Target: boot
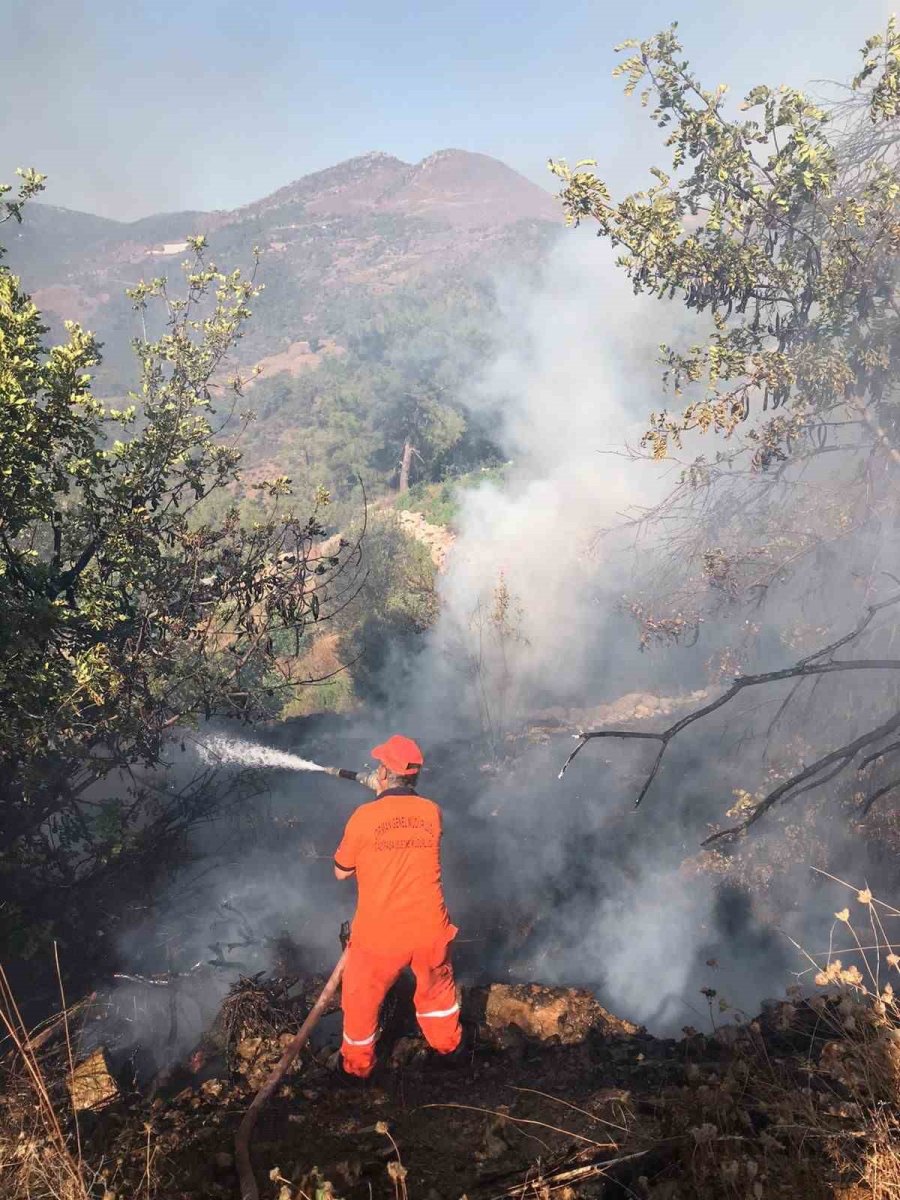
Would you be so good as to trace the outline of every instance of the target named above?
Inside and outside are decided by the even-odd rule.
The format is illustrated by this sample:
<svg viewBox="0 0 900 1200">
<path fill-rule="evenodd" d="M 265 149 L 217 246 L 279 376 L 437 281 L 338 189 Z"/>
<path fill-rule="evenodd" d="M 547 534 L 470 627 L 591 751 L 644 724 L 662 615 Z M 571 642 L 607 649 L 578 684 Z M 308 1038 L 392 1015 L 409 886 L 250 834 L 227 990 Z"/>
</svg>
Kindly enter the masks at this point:
<svg viewBox="0 0 900 1200">
<path fill-rule="evenodd" d="M 379 1086 L 375 1077 L 384 1073 L 377 1063 L 368 1076 L 363 1077 L 347 1072 L 344 1068 L 339 1053 L 334 1064 L 329 1063 L 331 1074 L 330 1084 L 335 1090 L 364 1091 Z"/>
<path fill-rule="evenodd" d="M 427 1065 L 429 1069 L 444 1070 L 456 1070 L 470 1066 L 473 1060 L 475 1045 L 475 1031 L 474 1027 L 464 1023 L 461 1030 L 462 1034 L 459 1045 L 450 1053 L 442 1054 L 430 1048 Z"/>
</svg>

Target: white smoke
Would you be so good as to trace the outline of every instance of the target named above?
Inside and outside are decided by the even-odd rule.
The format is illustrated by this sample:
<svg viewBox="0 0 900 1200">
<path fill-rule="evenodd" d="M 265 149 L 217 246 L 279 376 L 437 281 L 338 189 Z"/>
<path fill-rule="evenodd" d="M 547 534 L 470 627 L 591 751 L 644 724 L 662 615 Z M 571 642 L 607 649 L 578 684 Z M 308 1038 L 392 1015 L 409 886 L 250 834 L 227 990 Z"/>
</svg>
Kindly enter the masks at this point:
<svg viewBox="0 0 900 1200">
<path fill-rule="evenodd" d="M 691 654 L 641 655 L 636 627 L 620 612 L 620 602 L 648 549 L 636 536 L 633 520 L 665 497 L 681 468 L 633 455 L 651 412 L 667 405 L 660 381 L 659 345 L 696 334 L 698 324 L 676 308 L 635 293 L 598 240 L 570 234 L 553 251 L 536 286 L 500 285 L 502 321 L 496 332 L 497 352 L 467 399 L 492 415 L 510 463 L 502 481 L 462 492 L 457 538 L 441 588 L 441 612 L 424 681 L 435 680 L 432 696 L 414 702 L 417 714 L 461 693 L 447 682 L 469 669 L 471 717 L 489 717 L 494 751 L 498 723 L 519 730 L 542 706 L 583 707 L 644 689 L 659 692 L 668 671 L 678 692 Z M 651 798 L 633 814 L 633 782 L 646 756 L 645 744 L 631 742 L 607 750 L 627 769 L 607 768 L 587 751 L 575 774 L 558 783 L 559 749 L 528 753 L 517 766 L 487 785 L 471 812 L 489 824 L 496 889 L 523 913 L 545 897 L 540 937 L 505 965 L 514 976 L 553 983 L 598 986 L 602 1000 L 623 1015 L 667 1031 L 704 1015 L 699 989 L 710 981 L 703 951 L 708 942 L 722 961 L 715 976 L 731 982 L 735 1001 L 749 1010 L 785 985 L 785 960 L 775 936 L 759 936 L 753 911 L 743 912 L 741 932 L 730 947 L 720 945 L 717 879 L 679 870 L 680 859 L 695 853 L 704 831 L 684 804 L 690 772 L 686 767 L 673 795 Z M 509 591 L 513 636 L 501 647 L 491 640 L 491 613 L 501 575 Z M 702 765 L 701 789 L 711 781 Z M 466 837 L 460 825 L 448 835 Z"/>
<path fill-rule="evenodd" d="M 584 707 L 638 690 L 660 690 L 667 669 L 680 687 L 690 655 L 650 656 L 638 653 L 636 630 L 618 609 L 644 547 L 626 521 L 665 496 L 679 467 L 632 458 L 625 445 L 637 445 L 649 411 L 663 407 L 656 348 L 690 330 L 678 308 L 635 296 L 595 239 L 571 234 L 553 252 L 537 285 L 508 280 L 500 286 L 502 319 L 495 332 L 496 351 L 473 386 L 468 403 L 493 416 L 498 439 L 512 460 L 501 482 L 461 491 L 457 539 L 441 589 L 441 615 L 426 647 L 380 712 L 367 711 L 329 731 L 318 725 L 304 733 L 317 754 L 355 764 L 384 733 L 400 729 L 420 739 L 432 770 L 422 788 L 443 806 L 446 818 L 445 877 L 450 911 L 462 930 L 462 979 L 509 978 L 594 987 L 608 1007 L 659 1032 L 703 1022 L 702 985 L 727 986 L 730 1000 L 749 1012 L 785 986 L 786 969 L 780 941 L 737 901 L 734 935 L 728 929 L 716 880 L 707 873 L 681 871 L 706 829 L 697 802 L 728 797 L 734 761 L 706 752 L 692 759 L 689 736 L 672 748 L 653 795 L 634 813 L 634 779 L 646 765 L 647 745 L 633 742 L 599 753 L 590 748 L 561 782 L 556 775 L 571 742 L 566 735 L 530 749 L 516 743 L 516 760 L 500 773 L 480 772 L 484 751 L 469 736 L 489 708 L 495 750 L 505 755 L 504 731 L 520 730 L 541 706 Z M 318 764 L 284 751 L 227 738 L 206 743 L 221 763 L 318 771 L 314 776 L 281 779 L 273 801 L 286 833 L 256 856 L 238 853 L 205 879 L 208 896 L 192 902 L 202 931 L 223 894 L 248 913 L 258 941 L 286 930 L 319 963 L 333 956 L 338 922 L 352 910 L 352 896 L 331 878 L 330 859 L 359 794 L 324 775 Z M 491 616 L 501 575 L 509 591 L 511 638 L 502 646 L 491 640 Z M 308 860 L 295 861 L 298 829 L 309 842 Z M 241 943 L 237 926 L 216 941 Z M 517 942 L 518 919 L 533 932 Z M 197 956 L 209 939 L 197 932 Z M 272 733 L 287 742 L 291 729 Z"/>
<path fill-rule="evenodd" d="M 505 281 L 498 288 L 502 318 L 496 333 L 497 353 L 467 398 L 472 407 L 489 412 L 510 460 L 502 483 L 461 490 L 457 539 L 441 589 L 441 617 L 434 642 L 451 666 L 436 667 L 440 676 L 459 666 L 461 648 L 483 640 L 482 617 L 490 612 L 501 576 L 508 590 L 517 634 L 509 666 L 519 708 L 554 696 L 597 695 L 596 654 L 614 636 L 608 627 L 635 560 L 625 551 L 635 536 L 630 521 L 664 495 L 673 478 L 673 468 L 634 458 L 627 449 L 638 445 L 650 411 L 661 406 L 657 344 L 672 332 L 671 310 L 635 294 L 595 239 L 571 234 L 553 249 L 536 288 Z"/>
</svg>

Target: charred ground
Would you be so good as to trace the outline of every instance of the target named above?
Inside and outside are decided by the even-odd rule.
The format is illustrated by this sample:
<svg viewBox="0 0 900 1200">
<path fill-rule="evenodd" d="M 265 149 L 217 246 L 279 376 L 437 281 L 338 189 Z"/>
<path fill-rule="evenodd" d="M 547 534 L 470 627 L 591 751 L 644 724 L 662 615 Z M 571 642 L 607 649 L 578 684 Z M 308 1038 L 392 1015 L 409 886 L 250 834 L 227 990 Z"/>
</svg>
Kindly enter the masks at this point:
<svg viewBox="0 0 900 1200">
<path fill-rule="evenodd" d="M 836 975 L 830 995 L 772 1003 L 755 1022 L 728 1024 L 709 1037 L 687 1028 L 681 1041 L 659 1039 L 606 1013 L 586 992 L 530 986 L 471 989 L 464 994 L 464 1014 L 476 1036 L 464 1062 L 451 1071 L 432 1061 L 412 1028 L 408 989 L 399 984 L 388 1001 L 380 1065 L 369 1085 L 347 1085 L 335 1074 L 333 1044 L 305 1051 L 259 1122 L 252 1156 L 262 1195 L 275 1198 L 405 1196 L 484 1199 L 512 1196 L 679 1197 L 888 1197 L 896 1185 L 896 1132 L 890 1106 L 898 1085 L 895 1011 L 843 995 Z M 78 1099 L 81 1154 L 98 1165 L 95 1195 L 193 1198 L 236 1195 L 233 1138 L 240 1116 L 281 1051 L 322 980 L 241 980 L 228 996 L 212 1029 L 189 1058 L 142 1090 L 121 1070 L 113 1083 L 104 1059 L 94 1056 L 94 1091 L 68 1085 L 64 1028 L 60 1020 L 36 1035 L 33 1043 L 54 1100 L 62 1109 L 67 1086 Z M 7 1060 L 0 1161 L 15 1197 L 43 1194 L 54 1170 L 54 1149 L 34 1119 L 33 1094 L 20 1068 Z M 96 1001 L 71 1019 L 75 1040 L 109 1018 Z M 89 1107 L 97 1092 L 106 1094 L 106 1104 Z"/>
</svg>

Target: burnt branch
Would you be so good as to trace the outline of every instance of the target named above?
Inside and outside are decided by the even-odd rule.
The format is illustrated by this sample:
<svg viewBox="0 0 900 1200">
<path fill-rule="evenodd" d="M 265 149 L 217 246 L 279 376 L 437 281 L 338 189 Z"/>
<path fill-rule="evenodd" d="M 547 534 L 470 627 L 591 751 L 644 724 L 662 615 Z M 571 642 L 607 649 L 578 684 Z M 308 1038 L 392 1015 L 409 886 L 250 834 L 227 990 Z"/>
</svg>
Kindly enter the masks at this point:
<svg viewBox="0 0 900 1200">
<path fill-rule="evenodd" d="M 879 749 L 873 753 L 865 757 L 859 764 L 857 769 L 861 772 L 872 763 L 880 759 L 884 758 L 900 749 L 900 740 Z"/>
<path fill-rule="evenodd" d="M 851 762 L 859 751 L 875 743 L 900 728 L 900 713 L 896 713 L 884 723 L 844 746 L 825 755 L 808 767 L 792 776 L 770 792 L 751 809 L 747 817 L 737 825 L 717 832 L 704 840 L 703 845 L 707 846 L 720 841 L 729 840 L 744 832 L 772 807 L 792 793 L 796 795 L 825 783 Z M 822 772 L 833 766 L 838 767 L 817 779 Z"/>
<path fill-rule="evenodd" d="M 861 807 L 861 813 L 863 816 L 867 815 L 875 803 L 881 798 L 896 789 L 900 784 L 900 778 L 898 776 L 869 795 Z"/>
<path fill-rule="evenodd" d="M 641 804 L 659 772 L 668 746 L 683 730 L 727 705 L 744 690 L 794 679 L 798 681 L 779 711 L 779 717 L 803 679 L 848 671 L 885 670 L 900 671 L 900 660 L 883 658 L 836 660 L 832 657 L 836 651 L 853 643 L 866 632 L 879 612 L 900 602 L 900 593 L 896 593 L 882 601 L 868 606 L 856 626 L 846 634 L 788 667 L 773 671 L 737 677 L 729 688 L 717 698 L 687 714 L 664 730 L 656 732 L 617 729 L 582 731 L 574 735 L 578 742 L 558 773 L 561 779 L 571 763 L 589 741 L 604 738 L 651 740 L 659 743 L 659 750 L 635 801 L 635 808 Z M 704 844 L 731 837 L 745 830 L 774 805 L 791 793 L 797 795 L 826 783 L 852 762 L 860 751 L 877 743 L 900 727 L 900 714 L 895 714 L 881 725 L 842 747 L 831 752 L 782 783 L 759 802 L 740 825 L 713 834 Z M 900 744 L 896 743 L 866 758 L 859 769 Z"/>
</svg>

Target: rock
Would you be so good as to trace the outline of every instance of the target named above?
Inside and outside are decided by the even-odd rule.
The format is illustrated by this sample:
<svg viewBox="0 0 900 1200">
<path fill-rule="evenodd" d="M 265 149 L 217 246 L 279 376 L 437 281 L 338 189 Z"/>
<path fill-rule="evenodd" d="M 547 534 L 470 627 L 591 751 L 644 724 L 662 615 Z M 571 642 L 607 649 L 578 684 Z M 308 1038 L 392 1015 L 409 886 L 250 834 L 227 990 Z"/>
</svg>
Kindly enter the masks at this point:
<svg viewBox="0 0 900 1200">
<path fill-rule="evenodd" d="M 444 569 L 448 555 L 456 537 L 447 527 L 430 525 L 421 513 L 408 510 L 400 510 L 397 515 L 400 526 L 407 535 L 420 542 L 428 550 L 434 564 L 440 570 Z"/>
<path fill-rule="evenodd" d="M 337 1050 L 329 1050 L 325 1063 L 328 1070 L 337 1071 L 341 1069 L 341 1054 L 339 1049 Z"/>
<path fill-rule="evenodd" d="M 508 1123 L 506 1119 L 509 1112 L 508 1106 L 501 1105 L 487 1123 L 484 1132 L 481 1147 L 475 1152 L 474 1157 L 476 1161 L 482 1164 L 493 1162 L 507 1153 L 510 1148 L 510 1143 L 508 1139 Z"/>
<path fill-rule="evenodd" d="M 401 1037 L 396 1042 L 392 1051 L 390 1060 L 392 1065 L 396 1067 L 406 1066 L 423 1057 L 427 1051 L 423 1039 L 416 1037 Z"/>
<path fill-rule="evenodd" d="M 484 1021 L 489 1037 L 496 1042 L 502 1031 L 513 1025 L 530 1037 L 542 1041 L 557 1039 L 563 1044 L 572 1045 L 583 1042 L 592 1033 L 607 1037 L 627 1037 L 640 1032 L 639 1026 L 611 1014 L 600 1005 L 591 993 L 585 990 L 548 987 L 540 985 L 521 985 L 493 984 L 484 993 Z"/>
<path fill-rule="evenodd" d="M 88 1058 L 75 1066 L 68 1084 L 74 1110 L 79 1111 L 99 1109 L 118 1097 L 119 1090 L 109 1070 L 104 1049 L 100 1048 Z"/>
<path fill-rule="evenodd" d="M 527 1035 L 518 1024 L 511 1024 L 496 1030 L 493 1040 L 496 1047 L 514 1059 L 520 1060 L 525 1056 L 529 1042 Z"/>
</svg>

